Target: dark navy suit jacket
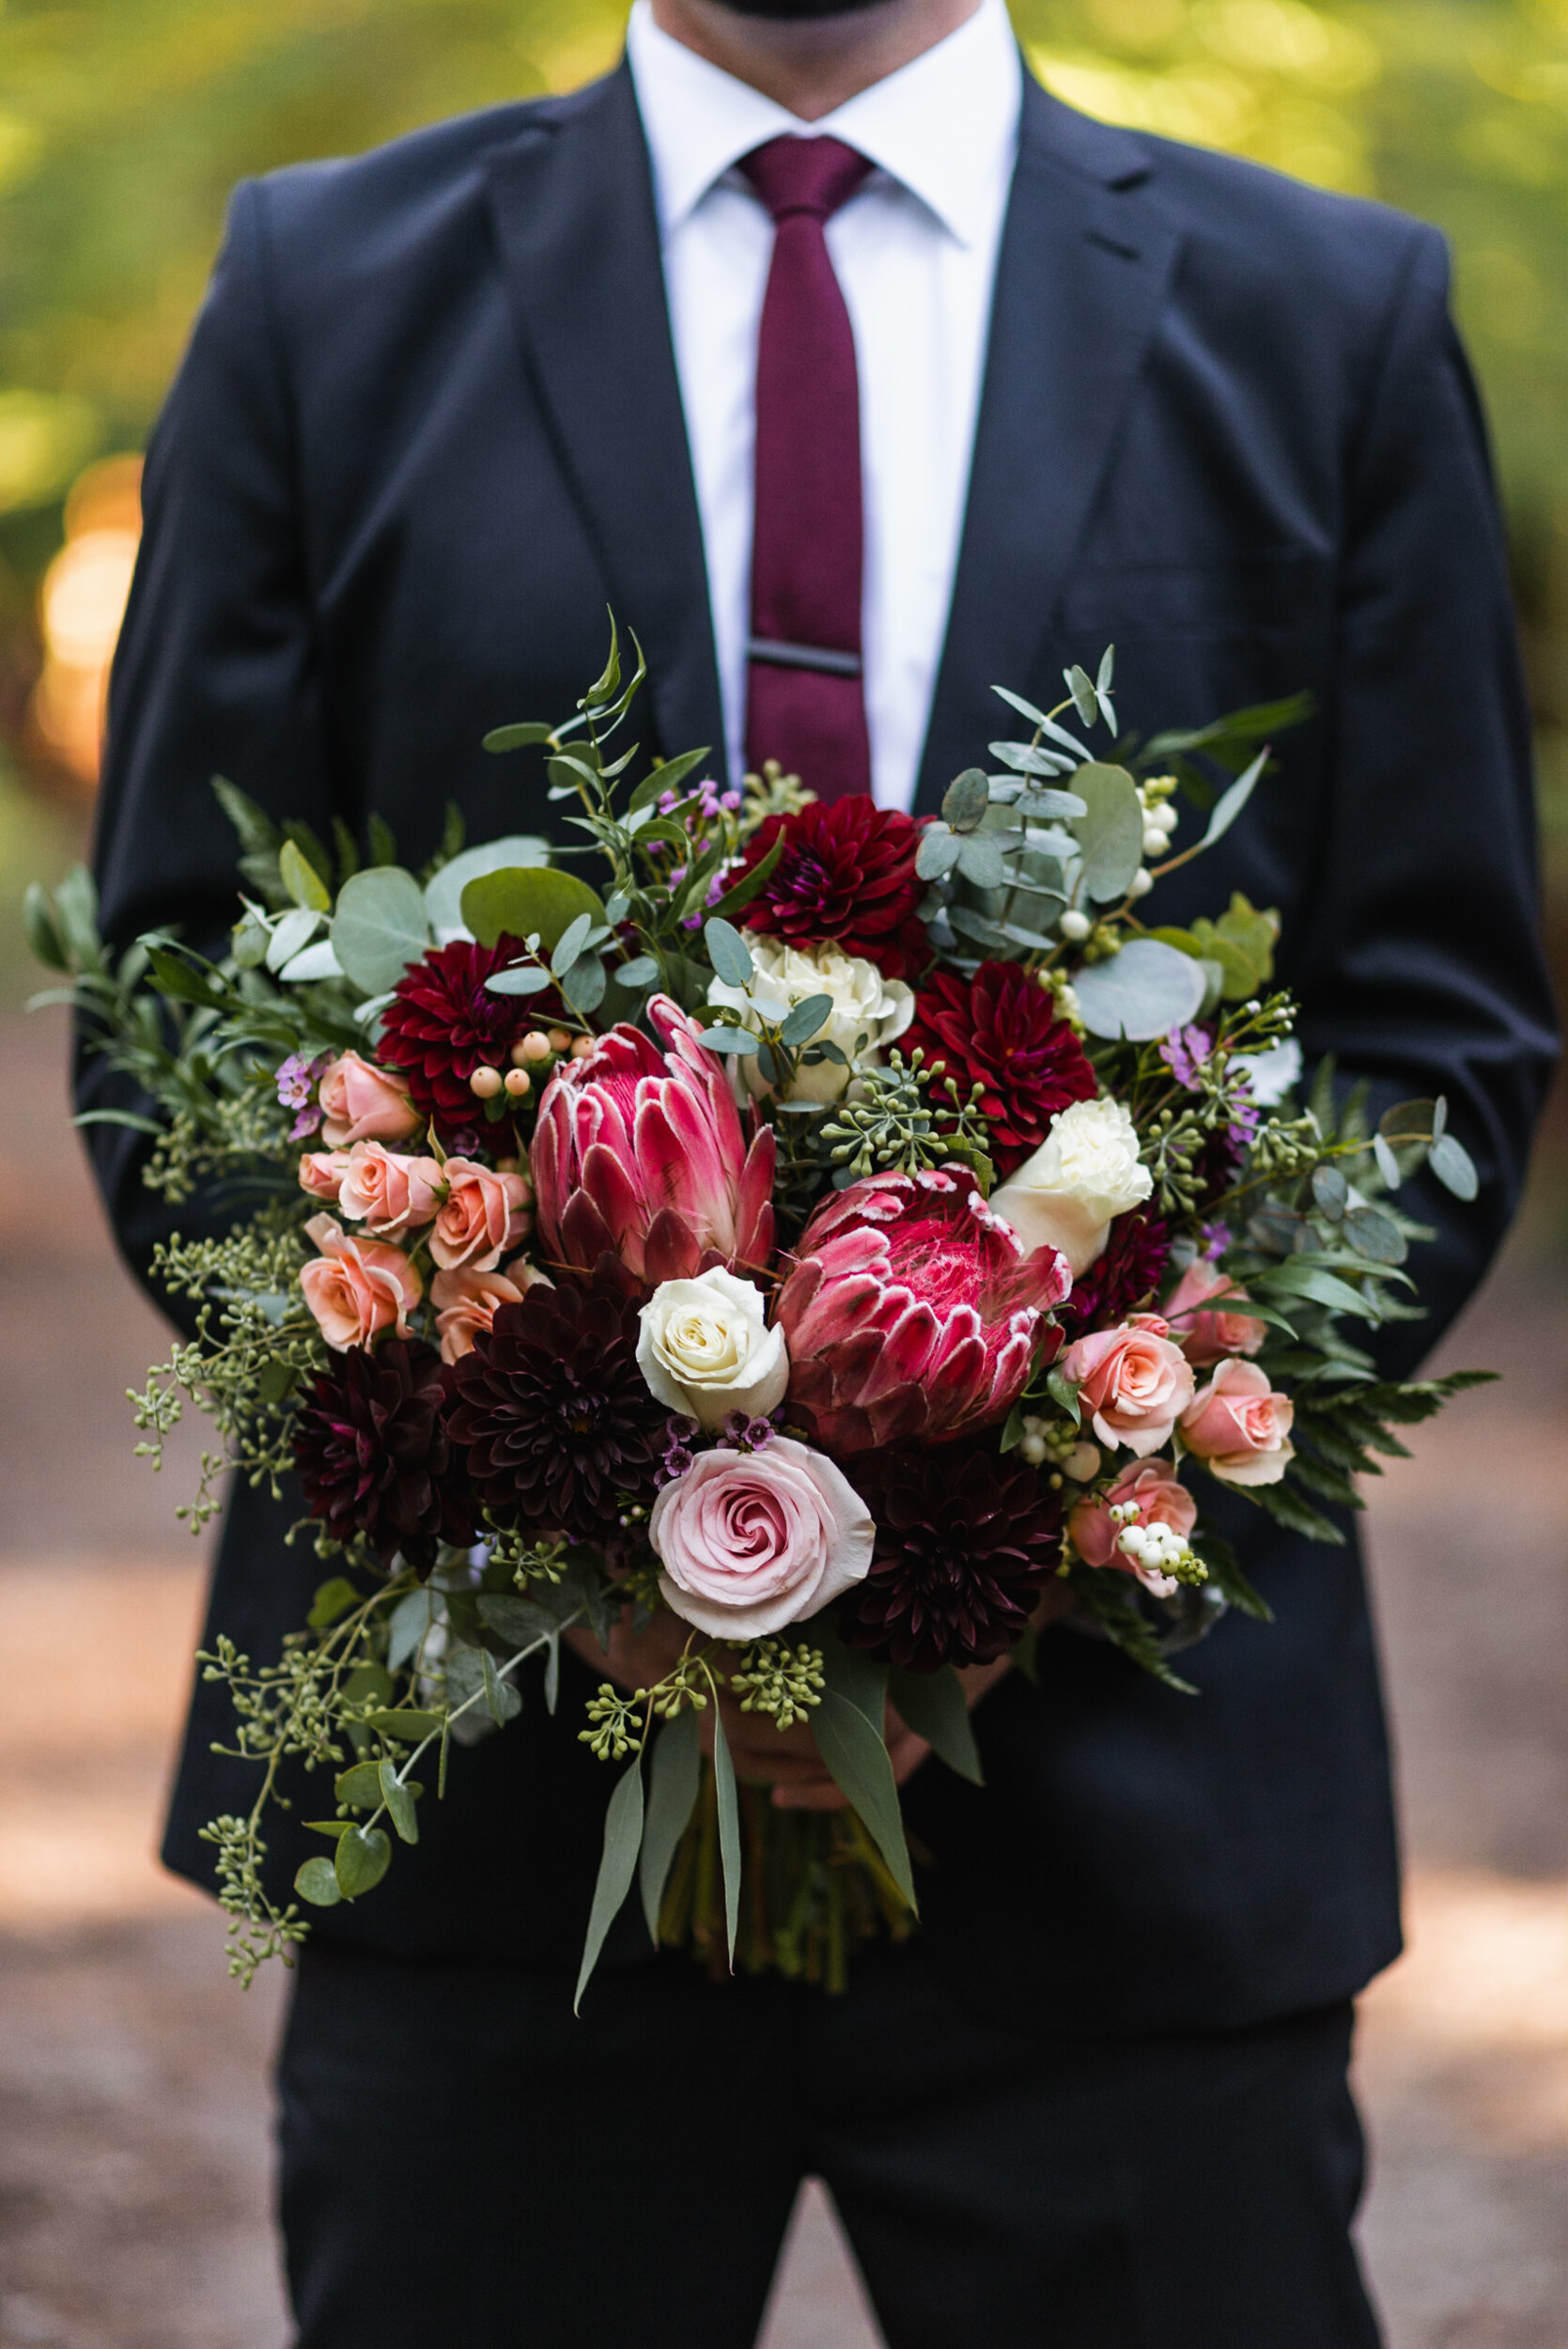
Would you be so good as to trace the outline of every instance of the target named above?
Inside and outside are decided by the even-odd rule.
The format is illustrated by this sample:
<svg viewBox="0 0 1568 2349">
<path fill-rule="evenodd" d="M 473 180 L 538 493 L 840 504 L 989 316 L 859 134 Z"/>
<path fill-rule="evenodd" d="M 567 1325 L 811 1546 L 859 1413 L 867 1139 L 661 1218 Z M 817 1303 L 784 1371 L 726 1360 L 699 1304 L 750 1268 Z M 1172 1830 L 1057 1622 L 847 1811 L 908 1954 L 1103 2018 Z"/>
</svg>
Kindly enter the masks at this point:
<svg viewBox="0 0 1568 2349">
<path fill-rule="evenodd" d="M 1477 1207 L 1436 1206 L 1442 1240 L 1421 1259 L 1431 1319 L 1392 1334 L 1390 1361 L 1406 1368 L 1474 1286 L 1512 1213 L 1553 1045 L 1537 932 L 1526 722 L 1483 428 L 1446 309 L 1445 249 L 1432 229 L 1232 161 L 1091 123 L 1030 85 L 1001 255 L 967 523 L 919 786 L 922 811 L 999 730 L 992 683 L 1051 696 L 1063 663 L 1116 644 L 1124 721 L 1146 730 L 1311 687 L 1319 709 L 1222 848 L 1166 890 L 1168 919 L 1223 904 L 1234 887 L 1283 914 L 1282 976 L 1300 997 L 1305 1047 L 1373 1080 L 1381 1099 L 1444 1092 L 1484 1180 Z M 643 739 L 666 754 L 723 739 L 700 532 L 666 314 L 647 157 L 626 70 L 584 91 L 444 124 L 360 159 L 291 169 L 238 190 L 222 260 L 147 458 L 145 541 L 116 669 L 99 861 L 107 928 L 119 940 L 169 921 L 216 941 L 233 919 L 235 844 L 208 789 L 223 771 L 279 816 L 390 821 L 410 862 L 429 853 L 452 798 L 476 838 L 549 824 L 538 761 L 482 754 L 486 728 L 567 713 L 601 662 L 608 606 L 639 634 L 652 668 Z M 1006 1681 L 977 1716 L 991 1786 L 982 1796 L 930 1765 L 909 1790 L 911 1820 L 936 1861 L 924 1881 L 927 1948 L 973 1999 L 1066 2029 L 1229 2026 L 1344 1996 L 1398 1947 L 1395 1839 L 1374 1653 L 1358 1555 L 1281 1537 L 1238 1503 L 1230 1510 L 1278 1623 L 1229 1619 L 1189 1660 L 1198 1698 L 1171 1695 L 1106 1648 L 1063 1633 L 1043 1641 L 1040 1687 Z M 318 1934 L 388 1952 L 574 1964 L 588 1906 L 607 1778 L 534 1693 L 519 1723 L 454 1763 L 447 1803 L 374 1896 L 322 1916 Z M 286 1514 L 240 1490 L 224 1534 L 210 1623 L 262 1657 L 303 1616 L 318 1567 L 280 1542 Z M 165 1847 L 170 1865 L 210 1881 L 203 1819 L 249 1806 L 252 1774 L 209 1752 L 227 1728 L 222 1693 L 198 1687 Z M 138 1268 L 157 1230 L 131 1137 L 99 1127 L 94 1146 L 111 1214 Z M 281 1879 L 310 1839 L 274 1838 Z"/>
</svg>

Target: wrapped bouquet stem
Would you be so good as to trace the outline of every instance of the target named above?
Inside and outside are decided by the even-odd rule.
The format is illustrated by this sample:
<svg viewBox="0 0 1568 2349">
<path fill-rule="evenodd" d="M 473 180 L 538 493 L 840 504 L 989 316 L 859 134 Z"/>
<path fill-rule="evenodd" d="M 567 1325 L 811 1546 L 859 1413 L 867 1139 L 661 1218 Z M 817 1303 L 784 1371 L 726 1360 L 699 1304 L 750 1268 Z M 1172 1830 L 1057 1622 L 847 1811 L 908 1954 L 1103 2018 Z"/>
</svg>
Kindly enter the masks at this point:
<svg viewBox="0 0 1568 2349">
<path fill-rule="evenodd" d="M 224 784 L 241 850 L 232 941 L 216 960 L 161 932 L 110 954 L 84 875 L 28 903 L 33 942 L 137 1106 L 96 1111 L 145 1138 L 145 1180 L 173 1212 L 156 1272 L 191 1329 L 135 1401 L 147 1454 L 193 1404 L 219 1433 L 188 1520 L 207 1522 L 229 1470 L 280 1494 L 294 1473 L 324 1574 L 308 1620 L 273 1657 L 218 1643 L 202 1666 L 233 1695 L 233 1752 L 256 1766 L 255 1804 L 208 1828 L 240 1977 L 303 1938 L 311 1912 L 371 1896 L 401 1843 L 441 1833 L 439 1800 L 475 1736 L 505 1733 L 526 1679 L 556 1712 L 564 1639 L 604 1665 L 578 1735 L 606 1766 L 606 1819 L 577 1997 L 625 1905 L 713 1969 L 773 1968 L 833 1989 L 868 1937 L 911 1930 L 920 1890 L 886 1734 L 890 1718 L 963 1776 L 981 1778 L 960 1671 L 1029 1664 L 1038 1623 L 1063 1611 L 1186 1698 L 1172 1657 L 1227 1606 L 1266 1612 L 1203 1508 L 1217 1486 L 1324 1541 L 1362 1474 L 1462 1381 L 1387 1383 L 1367 1341 L 1414 1306 L 1404 1185 L 1422 1166 L 1464 1199 L 1476 1178 L 1441 1100 L 1405 1103 L 1369 1126 L 1362 1094 L 1301 1066 L 1291 1000 L 1272 984 L 1277 918 L 1240 897 L 1189 928 L 1157 925 L 1158 880 L 1242 821 L 1285 707 L 1141 745 L 1118 734 L 1110 653 L 1049 710 L 1003 693 L 1022 730 L 954 782 L 931 822 L 851 799 L 827 806 L 774 770 L 722 789 L 696 752 L 644 770 L 614 742 L 638 691 L 613 643 L 605 671 L 566 722 L 503 727 L 488 748 L 543 754 L 570 847 L 522 834 L 464 847 L 458 826 L 422 873 L 268 819 Z M 291 1894 L 268 1889 L 267 1823 L 286 1768 L 320 1790 Z M 768 1780 L 836 1787 L 839 1809 L 779 1809 Z"/>
</svg>

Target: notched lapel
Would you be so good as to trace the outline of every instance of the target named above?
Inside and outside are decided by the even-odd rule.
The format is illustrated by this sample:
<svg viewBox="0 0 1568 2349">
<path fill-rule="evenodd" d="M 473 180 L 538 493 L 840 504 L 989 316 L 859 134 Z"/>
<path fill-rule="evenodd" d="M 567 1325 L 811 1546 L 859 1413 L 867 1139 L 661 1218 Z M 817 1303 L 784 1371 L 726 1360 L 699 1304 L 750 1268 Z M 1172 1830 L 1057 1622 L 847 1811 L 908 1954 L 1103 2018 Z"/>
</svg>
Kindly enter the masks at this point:
<svg viewBox="0 0 1568 2349">
<path fill-rule="evenodd" d="M 1153 198 L 1148 153 L 1135 139 L 1071 113 L 1028 79 L 1017 172 L 1000 254 L 985 383 L 953 602 L 921 771 L 917 811 L 933 813 L 952 774 L 982 755 L 1002 712 L 989 687 L 1040 688 L 1043 651 L 1102 482 L 1112 461 L 1123 418 L 1166 295 L 1180 239 Z M 1095 646 L 1074 648 L 1079 660 L 1099 652 Z"/>
<path fill-rule="evenodd" d="M 650 173 L 629 73 L 624 63 L 609 79 L 560 105 L 487 159 L 487 179 L 500 257 L 535 384 L 604 570 L 618 622 L 635 630 L 648 658 L 656 746 L 666 754 L 723 739 L 702 536 L 669 324 Z"/>
</svg>

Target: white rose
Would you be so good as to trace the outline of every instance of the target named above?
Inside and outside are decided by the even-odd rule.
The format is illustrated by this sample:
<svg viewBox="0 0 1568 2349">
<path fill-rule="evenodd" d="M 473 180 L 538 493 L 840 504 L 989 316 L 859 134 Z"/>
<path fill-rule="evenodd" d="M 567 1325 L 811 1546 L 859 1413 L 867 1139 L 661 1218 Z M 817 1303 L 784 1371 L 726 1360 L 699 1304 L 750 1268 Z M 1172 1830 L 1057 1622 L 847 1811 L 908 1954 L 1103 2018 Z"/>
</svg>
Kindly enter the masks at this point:
<svg viewBox="0 0 1568 2349">
<path fill-rule="evenodd" d="M 1050 1244 L 1066 1255 L 1076 1280 L 1104 1252 L 1111 1219 L 1146 1200 L 1154 1190 L 1152 1174 L 1139 1162 L 1139 1141 L 1130 1114 L 1124 1105 L 1109 1098 L 1076 1102 L 1054 1117 L 1047 1139 L 1029 1160 L 991 1194 L 989 1208 L 1011 1223 L 1029 1251 Z"/>
<path fill-rule="evenodd" d="M 754 1417 L 766 1417 L 783 1399 L 788 1383 L 789 1362 L 783 1329 L 767 1327 L 765 1299 L 758 1286 L 719 1268 L 692 1279 L 663 1282 L 641 1312 L 637 1361 L 651 1392 L 674 1410 L 696 1419 L 705 1430 L 717 1430 L 729 1411 L 740 1409 Z"/>
<path fill-rule="evenodd" d="M 872 961 L 846 954 L 831 942 L 801 949 L 768 935 L 748 935 L 755 972 L 748 990 L 714 979 L 708 989 L 708 1003 L 730 1013 L 735 1022 L 757 1032 L 763 1019 L 781 1026 L 793 1005 L 814 995 L 829 995 L 833 1008 L 808 1042 L 834 1044 L 853 1065 L 860 1036 L 867 1040 L 858 1058 L 862 1066 L 905 1032 L 914 1014 L 914 992 L 906 983 L 886 979 Z M 852 1068 L 826 1059 L 812 1066 L 800 1066 L 784 1098 L 823 1103 L 839 1098 L 848 1083 Z M 737 1056 L 747 1085 L 757 1095 L 768 1090 L 753 1056 Z"/>
</svg>

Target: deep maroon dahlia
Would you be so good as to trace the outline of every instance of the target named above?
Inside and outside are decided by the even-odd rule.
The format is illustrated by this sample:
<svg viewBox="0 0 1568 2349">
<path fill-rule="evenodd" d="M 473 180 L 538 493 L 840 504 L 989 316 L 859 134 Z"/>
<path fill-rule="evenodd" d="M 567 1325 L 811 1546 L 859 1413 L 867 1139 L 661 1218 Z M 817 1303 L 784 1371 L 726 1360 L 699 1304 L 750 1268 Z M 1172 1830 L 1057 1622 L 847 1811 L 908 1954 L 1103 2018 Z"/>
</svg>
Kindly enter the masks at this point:
<svg viewBox="0 0 1568 2349">
<path fill-rule="evenodd" d="M 887 977 L 908 979 L 917 975 L 931 957 L 924 929 L 915 912 L 926 891 L 914 869 L 922 827 L 904 812 L 877 808 L 868 795 L 855 795 L 829 804 L 815 803 L 787 817 L 768 817 L 747 847 L 746 870 L 755 867 L 783 830 L 786 843 L 781 860 L 745 917 L 749 925 L 800 945 L 835 941 L 845 952 L 870 959 Z"/>
<path fill-rule="evenodd" d="M 638 1298 L 613 1270 L 602 1265 L 586 1285 L 533 1286 L 519 1305 L 504 1305 L 451 1373 L 448 1424 L 454 1443 L 464 1451 L 474 1487 L 495 1514 L 588 1539 L 614 1529 L 623 1496 L 651 1500 L 667 1444 L 669 1409 L 652 1395 L 637 1364 Z"/>
<path fill-rule="evenodd" d="M 1132 1312 L 1150 1303 L 1164 1282 L 1170 1252 L 1170 1231 L 1162 1219 L 1142 1209 L 1126 1212 L 1111 1221 L 1106 1251 L 1075 1283 L 1070 1296 L 1056 1315 L 1070 1336 L 1115 1326 Z"/>
<path fill-rule="evenodd" d="M 877 1520 L 877 1546 L 868 1577 L 847 1596 L 841 1619 L 846 1639 L 894 1664 L 920 1671 L 990 1661 L 1003 1654 L 1025 1629 L 1038 1595 L 1060 1563 L 1062 1511 L 1059 1499 L 1030 1466 L 977 1446 L 936 1451 L 891 1451 L 853 1464 L 856 1483 Z"/>
<path fill-rule="evenodd" d="M 560 1007 L 553 991 L 527 997 L 496 994 L 486 988 L 486 979 L 523 953 L 519 941 L 505 936 L 489 948 L 466 940 L 432 950 L 405 972 L 383 1016 L 378 1060 L 403 1072 L 415 1108 L 449 1135 L 474 1128 L 475 1103 L 468 1080 L 480 1066 L 505 1066 L 511 1046 L 528 1031 L 559 1017 Z"/>
<path fill-rule="evenodd" d="M 955 1080 L 964 1101 L 977 1080 L 985 1088 L 979 1103 L 990 1128 L 991 1153 L 999 1176 L 1007 1177 L 1045 1142 L 1051 1120 L 1073 1102 L 1094 1098 L 1097 1088 L 1094 1070 L 1072 1027 L 1057 1015 L 1053 997 L 1017 962 L 986 961 L 969 979 L 946 969 L 934 972 L 918 993 L 913 1021 L 898 1044 L 906 1056 L 922 1048 L 928 1065 Z"/>
<path fill-rule="evenodd" d="M 444 1391 L 442 1365 L 435 1349 L 420 1341 L 387 1337 L 373 1352 L 349 1351 L 316 1379 L 311 1396 L 301 1410 L 293 1439 L 294 1458 L 309 1508 L 341 1542 L 363 1536 L 387 1566 L 397 1552 L 422 1574 L 434 1564 L 438 1545 L 468 1546 L 474 1539 L 473 1517 L 459 1463 L 455 1459 L 442 1416 Z"/>
</svg>

